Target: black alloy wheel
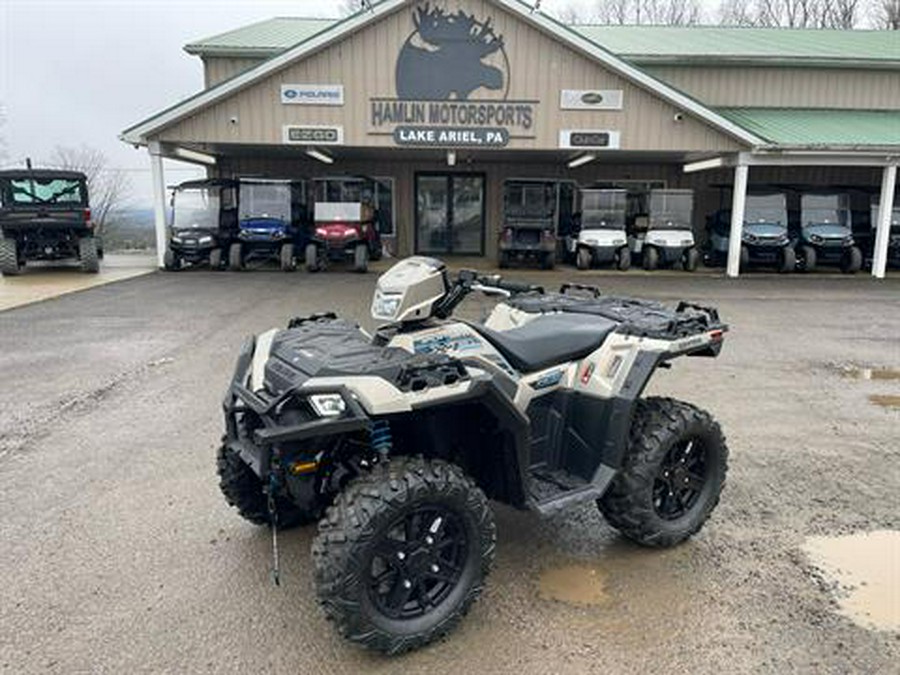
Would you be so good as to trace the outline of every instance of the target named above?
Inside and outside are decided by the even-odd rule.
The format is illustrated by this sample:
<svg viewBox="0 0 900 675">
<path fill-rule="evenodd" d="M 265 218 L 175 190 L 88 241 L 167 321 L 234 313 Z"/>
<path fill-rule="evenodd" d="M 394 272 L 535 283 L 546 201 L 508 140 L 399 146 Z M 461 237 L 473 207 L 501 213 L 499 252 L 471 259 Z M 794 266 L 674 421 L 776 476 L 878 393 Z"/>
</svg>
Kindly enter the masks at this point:
<svg viewBox="0 0 900 675">
<path fill-rule="evenodd" d="M 690 439 L 675 446 L 668 452 L 660 467 L 653 486 L 653 506 L 657 514 L 664 520 L 678 520 L 694 507 L 705 485 L 707 477 L 706 464 L 706 453 L 701 444 L 694 439 Z"/>
</svg>

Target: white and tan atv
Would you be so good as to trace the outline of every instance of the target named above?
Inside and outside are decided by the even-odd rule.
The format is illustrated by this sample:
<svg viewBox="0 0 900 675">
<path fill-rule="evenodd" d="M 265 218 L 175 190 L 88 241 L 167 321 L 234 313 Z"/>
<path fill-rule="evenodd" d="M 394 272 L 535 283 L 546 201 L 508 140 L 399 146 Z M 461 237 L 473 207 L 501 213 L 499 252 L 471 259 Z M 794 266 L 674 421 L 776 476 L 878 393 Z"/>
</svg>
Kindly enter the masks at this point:
<svg viewBox="0 0 900 675">
<path fill-rule="evenodd" d="M 373 317 L 386 324 L 370 337 L 354 324 L 329 314 L 293 319 L 286 330 L 271 330 L 245 342 L 224 405 L 226 433 L 217 464 L 225 497 L 250 522 L 284 527 L 320 518 L 312 549 L 317 594 L 326 614 L 347 639 L 392 654 L 419 647 L 452 630 L 480 593 L 494 557 L 496 535 L 489 499 L 545 514 L 576 502 L 595 501 L 608 521 L 630 539 L 648 546 L 672 546 L 697 533 L 717 503 L 726 475 L 727 450 L 721 429 L 708 413 L 673 399 L 640 397 L 652 373 L 680 356 L 717 356 L 726 330 L 714 309 L 681 303 L 675 310 L 654 302 L 603 296 L 594 288 L 566 285 L 556 294 L 463 270 L 453 281 L 441 261 L 416 256 L 399 262 L 379 279 L 372 307 Z M 452 311 L 472 291 L 504 296 L 483 325 L 451 319 Z"/>
</svg>

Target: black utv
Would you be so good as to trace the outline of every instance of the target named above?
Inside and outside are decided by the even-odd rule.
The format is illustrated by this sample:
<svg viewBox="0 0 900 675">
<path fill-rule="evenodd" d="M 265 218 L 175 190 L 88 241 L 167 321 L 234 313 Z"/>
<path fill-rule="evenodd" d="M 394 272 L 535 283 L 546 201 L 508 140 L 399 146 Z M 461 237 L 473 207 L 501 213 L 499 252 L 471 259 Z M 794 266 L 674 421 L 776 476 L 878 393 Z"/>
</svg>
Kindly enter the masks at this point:
<svg viewBox="0 0 900 675">
<path fill-rule="evenodd" d="M 102 249 L 95 234 L 90 208 L 86 176 L 80 172 L 28 169 L 0 172 L 0 227 L 2 234 L 0 241 L 0 272 L 6 276 L 19 274 L 28 261 L 42 260 L 51 261 L 74 259 L 79 261 L 83 272 L 94 273 L 99 272 L 99 260 Z"/>
<path fill-rule="evenodd" d="M 172 224 L 168 246 L 164 258 L 164 268 L 171 271 L 208 264 L 214 270 L 223 268 L 223 254 L 237 235 L 238 225 L 237 198 L 237 181 L 222 179 L 209 179 L 184 182 L 174 188 L 172 198 Z"/>
</svg>

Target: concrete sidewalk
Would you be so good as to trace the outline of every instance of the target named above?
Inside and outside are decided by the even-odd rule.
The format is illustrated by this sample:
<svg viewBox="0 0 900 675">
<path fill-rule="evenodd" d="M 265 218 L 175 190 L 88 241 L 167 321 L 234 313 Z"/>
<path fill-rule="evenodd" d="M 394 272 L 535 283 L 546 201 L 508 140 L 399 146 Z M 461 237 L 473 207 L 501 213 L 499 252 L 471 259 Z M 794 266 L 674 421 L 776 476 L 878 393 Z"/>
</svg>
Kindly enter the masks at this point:
<svg viewBox="0 0 900 675">
<path fill-rule="evenodd" d="M 45 263 L 29 263 L 21 275 L 13 277 L 0 277 L 0 312 L 22 306 L 72 293 L 147 274 L 156 270 L 155 253 L 110 253 L 102 260 L 99 274 L 85 274 L 78 269 L 77 265 L 70 263 L 53 264 Z"/>
</svg>

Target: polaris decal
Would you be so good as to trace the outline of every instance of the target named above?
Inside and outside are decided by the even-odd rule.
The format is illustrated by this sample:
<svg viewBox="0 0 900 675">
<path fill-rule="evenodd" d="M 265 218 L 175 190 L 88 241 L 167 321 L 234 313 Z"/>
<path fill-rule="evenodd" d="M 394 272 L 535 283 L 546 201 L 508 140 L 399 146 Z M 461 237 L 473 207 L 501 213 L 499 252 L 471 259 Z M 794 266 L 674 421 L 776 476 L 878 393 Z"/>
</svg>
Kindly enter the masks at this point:
<svg viewBox="0 0 900 675">
<path fill-rule="evenodd" d="M 426 354 L 438 352 L 442 353 L 467 351 L 481 349 L 482 343 L 476 336 L 469 334 L 464 334 L 455 336 L 449 335 L 440 335 L 417 340 L 413 342 L 413 349 L 416 354 Z"/>
<path fill-rule="evenodd" d="M 533 389 L 538 390 L 550 387 L 559 384 L 562 379 L 564 374 L 564 370 L 557 370 L 546 374 L 534 381 L 529 383 Z"/>
</svg>

